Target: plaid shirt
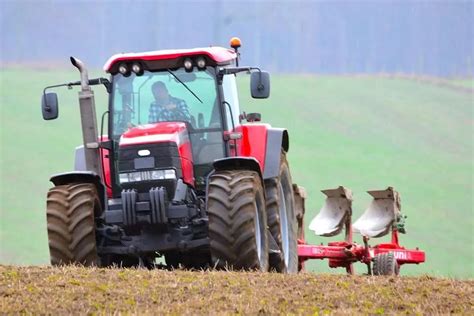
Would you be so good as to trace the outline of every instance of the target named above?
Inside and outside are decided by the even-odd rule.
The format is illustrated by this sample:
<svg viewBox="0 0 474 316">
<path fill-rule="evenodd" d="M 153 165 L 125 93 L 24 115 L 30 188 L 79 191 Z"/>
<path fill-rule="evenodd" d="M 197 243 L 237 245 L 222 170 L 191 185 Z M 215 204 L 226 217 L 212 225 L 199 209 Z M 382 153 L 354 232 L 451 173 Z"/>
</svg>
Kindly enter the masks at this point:
<svg viewBox="0 0 474 316">
<path fill-rule="evenodd" d="M 166 121 L 186 121 L 191 122 L 191 116 L 189 112 L 188 108 L 184 100 L 172 97 L 169 98 L 169 103 L 173 103 L 176 104 L 176 108 L 169 110 L 164 107 L 160 105 L 155 101 L 150 105 L 149 114 L 149 123 L 161 122 Z"/>
</svg>

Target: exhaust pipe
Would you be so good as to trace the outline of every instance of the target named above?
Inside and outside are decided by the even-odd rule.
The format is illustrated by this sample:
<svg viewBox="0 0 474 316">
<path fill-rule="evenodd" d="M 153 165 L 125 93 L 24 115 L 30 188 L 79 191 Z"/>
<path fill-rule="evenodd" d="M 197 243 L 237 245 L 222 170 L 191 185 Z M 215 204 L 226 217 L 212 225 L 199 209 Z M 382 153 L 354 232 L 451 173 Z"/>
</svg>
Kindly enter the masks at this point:
<svg viewBox="0 0 474 316">
<path fill-rule="evenodd" d="M 87 69 L 82 61 L 72 56 L 70 58 L 72 65 L 78 69 L 80 73 L 81 77 L 81 87 L 82 91 L 90 90 L 88 75 L 88 73 Z"/>
<path fill-rule="evenodd" d="M 85 158 L 86 169 L 96 174 L 102 178 L 102 167 L 99 149 L 98 134 L 94 94 L 89 85 L 89 81 L 87 68 L 82 61 L 71 56 L 70 60 L 73 66 L 79 70 L 81 77 L 81 91 L 79 91 L 79 100 L 81 120 L 83 139 Z"/>
</svg>

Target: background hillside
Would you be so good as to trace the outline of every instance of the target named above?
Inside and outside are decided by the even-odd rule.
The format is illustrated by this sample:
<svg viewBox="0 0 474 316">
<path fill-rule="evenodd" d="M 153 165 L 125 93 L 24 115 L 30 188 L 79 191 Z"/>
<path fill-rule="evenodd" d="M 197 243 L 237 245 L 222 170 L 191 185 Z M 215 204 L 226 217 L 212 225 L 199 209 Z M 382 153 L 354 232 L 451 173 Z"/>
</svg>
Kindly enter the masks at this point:
<svg viewBox="0 0 474 316">
<path fill-rule="evenodd" d="M 428 274 L 458 277 L 474 277 L 473 163 L 473 93 L 413 80 L 384 78 L 375 76 L 355 77 L 298 75 L 273 75 L 272 80 L 272 94 L 270 99 L 263 101 L 250 100 L 247 77 L 240 76 L 241 109 L 247 112 L 261 112 L 264 121 L 278 127 L 287 127 L 291 137 L 289 157 L 294 182 L 306 187 L 309 194 L 306 218 L 306 225 L 320 208 L 324 199 L 319 190 L 344 185 L 354 191 L 354 221 L 371 201 L 365 190 L 394 186 L 402 194 L 402 212 L 408 216 L 407 227 L 408 235 L 402 236 L 401 243 L 407 247 L 419 247 L 427 252 L 427 261 L 423 266 L 403 267 L 402 274 Z M 48 264 L 48 254 L 45 215 L 45 195 L 51 185 L 48 181 L 50 174 L 71 170 L 73 164 L 73 150 L 81 141 L 77 91 L 59 90 L 60 114 L 59 120 L 48 122 L 42 120 L 40 110 L 40 96 L 44 86 L 58 83 L 79 80 L 78 74 L 73 70 L 32 70 L 24 68 L 1 68 L 0 73 L 1 134 L 0 171 L 0 264 Z M 95 88 L 99 117 L 105 109 L 106 97 L 103 87 Z M 310 270 L 326 271 L 325 262 L 313 262 L 307 265 Z M 452 84 L 474 89 L 472 80 L 451 80 Z M 309 242 L 328 242 L 307 232 Z"/>
<path fill-rule="evenodd" d="M 289 73 L 322 73 L 331 74 L 393 72 L 425 74 L 440 76 L 474 76 L 473 26 L 474 3 L 468 0 L 446 1 L 373 1 L 355 0 L 351 1 L 277 0 L 268 1 L 242 0 L 227 1 L 223 0 L 139 1 L 131 0 L 109 1 L 70 1 L 58 0 L 40 1 L 22 0 L 0 2 L 0 24 L 3 47 L 0 62 L 11 64 L 64 64 L 64 56 L 78 56 L 93 66 L 99 67 L 112 55 L 120 52 L 143 51 L 189 47 L 206 47 L 210 45 L 225 45 L 232 36 L 238 36 L 244 41 L 241 50 L 244 64 L 257 65 L 272 72 Z"/>
</svg>

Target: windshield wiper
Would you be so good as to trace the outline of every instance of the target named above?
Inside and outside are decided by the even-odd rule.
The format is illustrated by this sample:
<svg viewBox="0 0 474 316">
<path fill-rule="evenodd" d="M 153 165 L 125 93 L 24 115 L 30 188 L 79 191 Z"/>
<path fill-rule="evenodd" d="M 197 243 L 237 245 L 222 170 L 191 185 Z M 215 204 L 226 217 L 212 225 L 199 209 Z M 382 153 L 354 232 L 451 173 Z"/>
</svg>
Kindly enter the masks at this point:
<svg viewBox="0 0 474 316">
<path fill-rule="evenodd" d="M 200 103 L 204 103 L 203 102 L 189 87 L 182 81 L 171 71 L 168 69 L 166 70 L 178 81 L 195 97 Z"/>
</svg>

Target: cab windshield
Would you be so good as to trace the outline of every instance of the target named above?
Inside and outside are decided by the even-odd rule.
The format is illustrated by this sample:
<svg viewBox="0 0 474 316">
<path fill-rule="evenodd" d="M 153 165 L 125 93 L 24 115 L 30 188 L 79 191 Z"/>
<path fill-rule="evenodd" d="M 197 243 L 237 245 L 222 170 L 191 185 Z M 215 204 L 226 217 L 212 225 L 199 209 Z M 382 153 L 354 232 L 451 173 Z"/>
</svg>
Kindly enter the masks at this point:
<svg viewBox="0 0 474 316">
<path fill-rule="evenodd" d="M 192 72 L 186 72 L 183 68 L 152 72 L 146 71 L 140 76 L 133 74 L 127 77 L 120 74 L 114 75 L 113 80 L 112 107 L 111 111 L 112 121 L 112 140 L 118 143 L 121 135 L 130 128 L 137 126 L 160 122 L 176 122 L 181 121 L 186 123 L 191 143 L 193 159 L 194 173 L 197 185 L 205 184 L 205 177 L 212 168 L 212 164 L 215 159 L 222 158 L 225 154 L 221 114 L 219 104 L 214 70 L 211 66 L 204 70 L 199 70 L 195 67 Z M 116 149 L 114 153 L 117 162 L 118 154 Z"/>
<path fill-rule="evenodd" d="M 221 128 L 220 113 L 217 98 L 217 91 L 213 67 L 209 67 L 205 70 L 200 70 L 196 68 L 191 72 L 187 72 L 182 68 L 171 70 L 165 70 L 153 72 L 147 70 L 140 77 L 133 73 L 128 78 L 119 73 L 113 77 L 113 108 L 112 137 L 117 140 L 122 133 L 131 127 L 152 123 L 168 121 L 186 121 L 192 129 L 208 129 Z"/>
</svg>

